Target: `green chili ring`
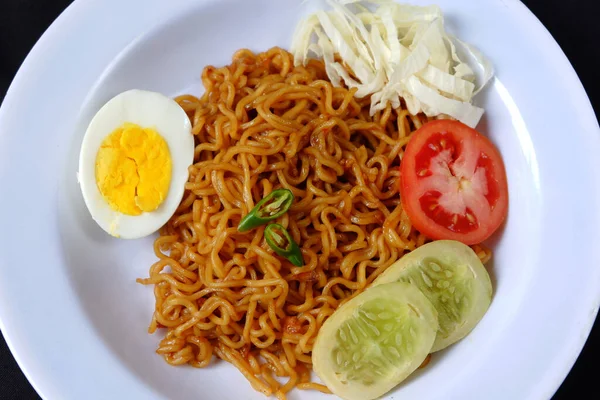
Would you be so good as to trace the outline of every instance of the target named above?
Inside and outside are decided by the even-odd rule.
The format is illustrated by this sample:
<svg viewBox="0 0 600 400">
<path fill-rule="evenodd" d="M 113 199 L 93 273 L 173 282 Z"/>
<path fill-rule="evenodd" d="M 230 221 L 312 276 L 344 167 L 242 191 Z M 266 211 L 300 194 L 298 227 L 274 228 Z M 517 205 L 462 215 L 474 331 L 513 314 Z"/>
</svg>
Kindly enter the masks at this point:
<svg viewBox="0 0 600 400">
<path fill-rule="evenodd" d="M 276 189 L 257 203 L 255 207 L 241 220 L 237 228 L 239 232 L 245 232 L 267 223 L 272 220 L 276 219 L 286 213 L 292 205 L 294 198 L 293 193 L 288 189 Z"/>
<path fill-rule="evenodd" d="M 300 248 L 285 228 L 279 224 L 268 224 L 264 231 L 264 237 L 267 243 L 276 254 L 289 260 L 294 265 L 299 267 L 304 265 L 302 253 Z"/>
</svg>

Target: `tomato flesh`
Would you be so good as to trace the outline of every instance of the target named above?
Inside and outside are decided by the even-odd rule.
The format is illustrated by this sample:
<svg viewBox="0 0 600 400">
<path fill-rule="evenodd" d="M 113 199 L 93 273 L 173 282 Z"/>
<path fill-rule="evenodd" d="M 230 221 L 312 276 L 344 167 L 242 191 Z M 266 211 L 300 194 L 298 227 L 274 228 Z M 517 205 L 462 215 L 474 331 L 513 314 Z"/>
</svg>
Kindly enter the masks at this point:
<svg viewBox="0 0 600 400">
<path fill-rule="evenodd" d="M 479 243 L 487 238 L 500 226 L 506 215 L 508 200 L 506 177 L 503 162 L 497 150 L 492 143 L 476 131 L 457 121 L 437 120 L 426 124 L 413 134 L 407 146 L 401 165 L 402 180 L 401 189 L 402 202 L 412 224 L 424 234 L 434 239 L 453 239 L 469 244 Z"/>
<path fill-rule="evenodd" d="M 447 227 L 451 232 L 464 233 L 476 230 L 478 226 L 477 219 L 471 210 L 467 208 L 465 210 L 465 214 L 450 213 L 439 206 L 439 200 L 442 194 L 437 191 L 429 191 L 419 199 L 422 209 L 427 215 L 427 216 L 440 225 Z"/>
</svg>

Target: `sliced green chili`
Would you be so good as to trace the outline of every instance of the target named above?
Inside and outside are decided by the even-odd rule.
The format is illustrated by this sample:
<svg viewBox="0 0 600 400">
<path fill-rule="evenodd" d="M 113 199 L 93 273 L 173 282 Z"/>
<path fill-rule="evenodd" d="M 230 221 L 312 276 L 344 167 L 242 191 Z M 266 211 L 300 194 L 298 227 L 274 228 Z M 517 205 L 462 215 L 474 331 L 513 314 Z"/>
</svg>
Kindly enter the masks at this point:
<svg viewBox="0 0 600 400">
<path fill-rule="evenodd" d="M 274 191 L 258 202 L 254 208 L 242 219 L 238 226 L 238 232 L 245 232 L 257 227 L 265 224 L 279 217 L 287 212 L 293 203 L 294 197 L 293 193 L 288 189 L 279 189 Z"/>
<path fill-rule="evenodd" d="M 268 224 L 264 231 L 264 236 L 267 242 L 276 254 L 289 260 L 294 266 L 302 266 L 304 263 L 301 251 L 297 243 L 293 239 L 286 229 L 281 224 Z"/>
</svg>

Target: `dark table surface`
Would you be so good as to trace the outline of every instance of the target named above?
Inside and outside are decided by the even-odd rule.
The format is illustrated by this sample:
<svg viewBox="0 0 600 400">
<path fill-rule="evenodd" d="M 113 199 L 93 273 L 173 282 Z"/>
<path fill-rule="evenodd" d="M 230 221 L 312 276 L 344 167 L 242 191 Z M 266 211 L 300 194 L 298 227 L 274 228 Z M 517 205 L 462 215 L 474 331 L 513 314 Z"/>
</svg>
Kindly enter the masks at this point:
<svg viewBox="0 0 600 400">
<path fill-rule="evenodd" d="M 600 70 L 599 48 L 596 41 L 600 36 L 600 24 L 598 20 L 598 2 L 594 0 L 522 0 L 551 32 L 570 60 L 582 81 L 597 113 L 600 108 L 600 92 L 599 81 L 595 76 Z M 18 67 L 41 34 L 71 1 L 67 0 L 0 0 L 0 99 L 2 99 Z M 557 400 L 583 398 L 600 398 L 600 390 L 597 385 L 596 362 L 600 355 L 600 323 L 597 321 L 583 350 L 571 372 L 554 397 Z M 0 334 L 0 399 L 5 400 L 39 398 L 22 373 Z M 584 245 L 597 245 L 589 243 Z"/>
</svg>

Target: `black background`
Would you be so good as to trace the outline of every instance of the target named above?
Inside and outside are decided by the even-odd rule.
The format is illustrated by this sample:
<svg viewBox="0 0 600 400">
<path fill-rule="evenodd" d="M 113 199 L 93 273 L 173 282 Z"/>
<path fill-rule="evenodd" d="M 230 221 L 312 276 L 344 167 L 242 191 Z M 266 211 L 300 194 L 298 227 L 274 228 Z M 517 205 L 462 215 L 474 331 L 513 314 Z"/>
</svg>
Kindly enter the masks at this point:
<svg viewBox="0 0 600 400">
<path fill-rule="evenodd" d="M 600 90 L 596 76 L 600 72 L 599 49 L 596 42 L 600 37 L 600 24 L 598 20 L 598 0 L 522 0 L 550 31 L 567 55 L 582 81 L 596 111 L 600 110 Z M 40 35 L 71 1 L 67 0 L 0 0 L 0 99 L 4 97 L 6 91 L 19 66 Z M 600 356 L 600 323 L 596 322 L 593 330 L 583 351 L 568 377 L 554 397 L 555 400 L 564 400 L 578 398 L 600 398 L 596 374 L 597 360 Z M 39 399 L 21 372 L 0 335 L 0 400 L 24 399 Z"/>
</svg>

